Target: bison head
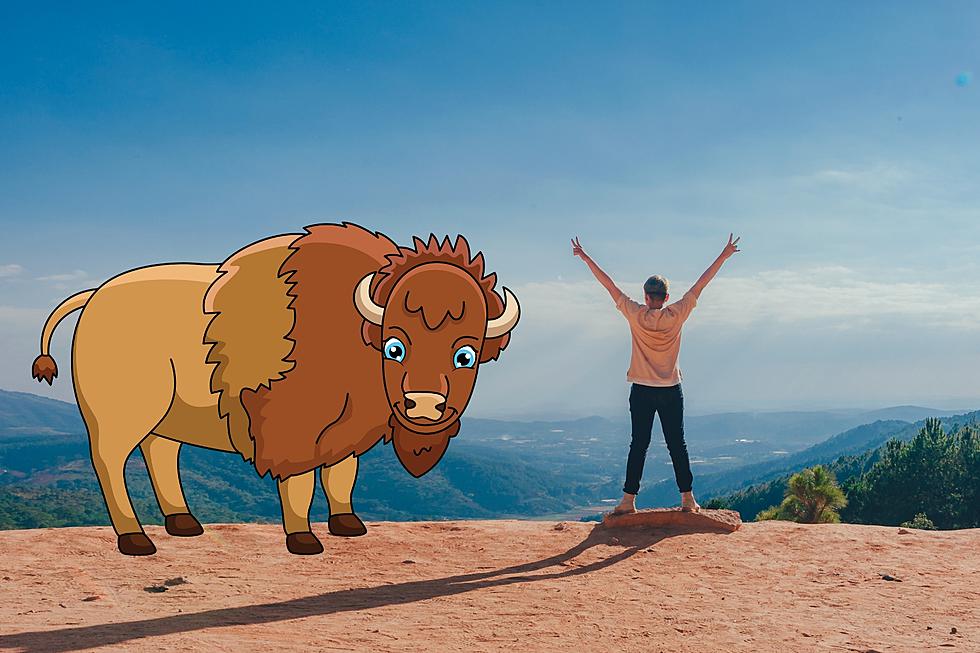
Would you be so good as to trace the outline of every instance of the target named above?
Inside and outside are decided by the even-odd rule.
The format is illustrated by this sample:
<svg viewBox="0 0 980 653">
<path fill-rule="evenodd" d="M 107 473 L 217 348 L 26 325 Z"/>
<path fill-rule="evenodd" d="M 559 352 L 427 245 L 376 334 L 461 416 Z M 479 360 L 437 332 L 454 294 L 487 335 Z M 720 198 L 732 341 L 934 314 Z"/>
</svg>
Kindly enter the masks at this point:
<svg viewBox="0 0 980 653">
<path fill-rule="evenodd" d="M 383 382 L 391 411 L 390 423 L 395 452 L 405 469 L 418 478 L 435 466 L 444 454 L 450 438 L 459 431 L 459 420 L 471 397 L 480 364 L 496 358 L 519 319 L 520 307 L 514 295 L 505 288 L 503 300 L 492 290 L 496 275 L 482 276 L 482 254 L 470 261 L 466 241 L 460 237 L 452 248 L 446 239 L 440 247 L 433 236 L 427 246 L 417 240 L 417 248 L 404 253 L 377 274 L 365 276 L 354 291 L 354 303 L 364 320 L 363 339 L 381 352 Z M 374 296 L 385 296 L 383 303 L 374 300 Z"/>
</svg>

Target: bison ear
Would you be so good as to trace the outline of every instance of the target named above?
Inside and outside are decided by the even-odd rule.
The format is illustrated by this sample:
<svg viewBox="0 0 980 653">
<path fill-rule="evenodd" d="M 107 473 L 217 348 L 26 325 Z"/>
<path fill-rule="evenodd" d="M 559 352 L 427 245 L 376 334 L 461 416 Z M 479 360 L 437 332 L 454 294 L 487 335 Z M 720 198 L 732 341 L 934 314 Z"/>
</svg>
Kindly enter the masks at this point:
<svg viewBox="0 0 980 653">
<path fill-rule="evenodd" d="M 490 361 L 497 360 L 501 351 L 507 346 L 511 335 L 508 333 L 501 337 L 489 339 L 485 341 L 480 354 L 480 363 L 482 364 Z"/>
<path fill-rule="evenodd" d="M 380 352 L 382 348 L 382 343 L 381 338 L 382 334 L 381 327 L 365 320 L 362 325 L 361 333 L 364 343 L 374 348 Z"/>
</svg>

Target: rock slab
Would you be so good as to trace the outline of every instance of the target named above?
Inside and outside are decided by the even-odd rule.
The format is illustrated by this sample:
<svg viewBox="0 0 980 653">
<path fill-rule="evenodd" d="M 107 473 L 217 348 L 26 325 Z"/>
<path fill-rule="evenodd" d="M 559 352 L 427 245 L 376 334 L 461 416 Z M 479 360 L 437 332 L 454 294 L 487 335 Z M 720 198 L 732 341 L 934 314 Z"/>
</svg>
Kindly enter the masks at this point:
<svg viewBox="0 0 980 653">
<path fill-rule="evenodd" d="M 702 509 L 698 512 L 685 512 L 678 508 L 657 508 L 642 510 L 632 513 L 616 515 L 610 512 L 605 515 L 602 524 L 607 527 L 643 527 L 684 529 L 701 532 L 736 532 L 742 524 L 738 511 L 726 510 Z"/>
</svg>

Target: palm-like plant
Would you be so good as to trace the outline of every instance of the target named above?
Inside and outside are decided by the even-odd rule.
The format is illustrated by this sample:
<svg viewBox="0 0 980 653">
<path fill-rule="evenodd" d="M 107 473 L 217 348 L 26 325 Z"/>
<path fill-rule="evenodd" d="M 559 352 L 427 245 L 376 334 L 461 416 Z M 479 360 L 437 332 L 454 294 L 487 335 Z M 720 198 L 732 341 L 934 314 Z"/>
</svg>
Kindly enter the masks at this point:
<svg viewBox="0 0 980 653">
<path fill-rule="evenodd" d="M 785 498 L 780 505 L 761 512 L 757 519 L 776 519 L 807 523 L 835 523 L 840 521 L 838 510 L 847 504 L 847 500 L 843 492 L 836 482 L 834 475 L 821 464 L 793 475 L 789 480 Z"/>
</svg>

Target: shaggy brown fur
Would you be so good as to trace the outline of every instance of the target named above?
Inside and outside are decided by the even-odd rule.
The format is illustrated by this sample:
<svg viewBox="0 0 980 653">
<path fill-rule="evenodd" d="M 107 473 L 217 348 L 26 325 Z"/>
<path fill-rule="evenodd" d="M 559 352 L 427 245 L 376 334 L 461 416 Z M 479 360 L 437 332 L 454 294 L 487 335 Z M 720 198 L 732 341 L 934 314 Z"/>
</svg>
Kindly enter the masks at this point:
<svg viewBox="0 0 980 653">
<path fill-rule="evenodd" d="M 352 453 L 360 455 L 388 433 L 389 407 L 381 379 L 381 357 L 377 350 L 365 346 L 360 337 L 363 320 L 353 302 L 353 290 L 360 279 L 386 265 L 386 256 L 397 254 L 397 246 L 380 233 L 373 233 L 350 223 L 339 225 L 314 225 L 290 246 L 292 252 L 280 269 L 289 287 L 290 309 L 295 312 L 295 323 L 288 335 L 294 346 L 285 360 L 293 365 L 284 378 L 259 387 L 242 391 L 242 401 L 250 420 L 250 431 L 255 443 L 255 465 L 260 476 L 270 471 L 275 478 L 283 478 L 342 460 Z"/>
<path fill-rule="evenodd" d="M 440 243 L 433 233 L 426 242 L 417 237 L 413 238 L 413 247 L 399 247 L 397 255 L 388 257 L 388 264 L 380 269 L 373 290 L 374 300 L 381 305 L 386 305 L 392 290 L 401 278 L 412 269 L 426 263 L 438 262 L 449 263 L 467 272 L 479 285 L 486 301 L 488 317 L 492 319 L 498 317 L 503 313 L 504 305 L 502 297 L 495 292 L 496 272 L 484 275 L 485 267 L 483 253 L 471 258 L 468 242 L 460 235 L 452 245 L 447 237 Z M 448 317 L 459 320 L 464 309 L 458 298 L 447 294 L 432 294 L 408 309 L 422 310 L 425 323 L 431 329 L 435 329 Z M 487 340 L 481 353 L 480 363 L 496 360 L 509 341 L 510 334 L 498 338 Z"/>
<path fill-rule="evenodd" d="M 207 291 L 204 302 L 205 313 L 214 314 L 205 332 L 204 342 L 211 345 L 206 361 L 215 365 L 211 380 L 211 390 L 218 394 L 219 415 L 226 421 L 230 440 L 246 461 L 254 458 L 254 444 L 249 433 L 249 420 L 240 399 L 240 391 L 245 388 L 256 388 L 282 378 L 294 365 L 286 360 L 294 344 L 286 337 L 294 325 L 294 311 L 289 308 L 288 283 L 278 274 L 282 264 L 292 252 L 290 245 L 299 238 L 299 233 L 269 238 L 247 246 L 229 257 L 219 268 L 220 275 Z"/>
<path fill-rule="evenodd" d="M 349 222 L 341 225 L 314 225 L 289 245 L 290 252 L 279 271 L 293 315 L 293 325 L 286 338 L 293 345 L 277 371 L 282 374 L 241 389 L 241 403 L 247 416 L 257 472 L 283 478 L 364 453 L 380 440 L 393 441 L 397 455 L 409 472 L 419 477 L 439 460 L 459 428 L 458 419 L 438 433 L 421 435 L 406 429 L 394 419 L 382 380 L 381 329 L 364 320 L 353 303 L 353 290 L 366 274 L 377 273 L 371 288 L 374 301 L 384 306 L 397 282 L 413 268 L 426 263 L 446 262 L 467 272 L 483 293 L 491 319 L 503 313 L 503 300 L 494 290 L 496 274 L 485 275 L 482 253 L 471 259 L 466 239 L 458 238 L 452 246 L 447 238 L 440 244 L 433 235 L 427 243 L 416 237 L 413 248 L 399 247 L 380 233 L 373 233 Z M 406 298 L 408 310 L 422 312 L 426 326 L 435 327 L 447 319 L 459 319 L 465 308 L 453 294 L 420 290 L 416 297 Z M 485 341 L 480 362 L 496 359 L 509 340 L 509 335 Z"/>
<path fill-rule="evenodd" d="M 392 443 L 397 457 L 407 471 L 417 478 L 423 475 L 438 463 L 447 450 L 450 439 L 458 434 L 460 427 L 460 423 L 457 419 L 447 428 L 434 434 L 420 434 L 407 429 L 392 414 L 389 420 L 389 427 L 391 431 L 385 438 L 386 443 Z"/>
</svg>

